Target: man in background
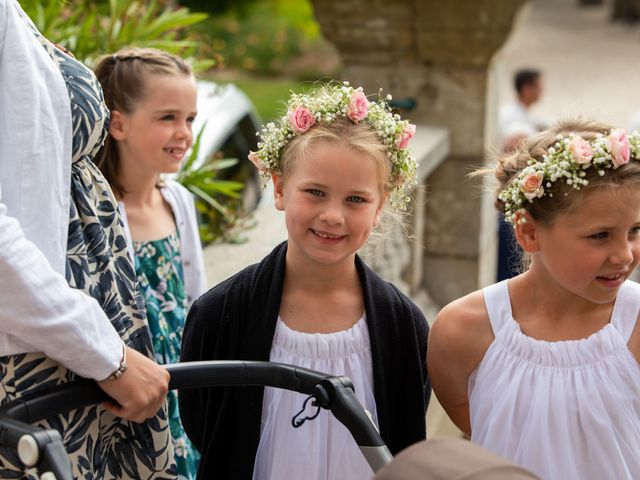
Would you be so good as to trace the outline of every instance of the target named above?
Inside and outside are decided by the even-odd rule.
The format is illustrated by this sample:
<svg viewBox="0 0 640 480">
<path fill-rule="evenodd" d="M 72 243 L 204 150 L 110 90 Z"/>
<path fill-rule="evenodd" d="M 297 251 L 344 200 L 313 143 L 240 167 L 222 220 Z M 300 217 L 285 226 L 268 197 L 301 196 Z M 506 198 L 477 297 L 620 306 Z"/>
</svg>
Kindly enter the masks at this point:
<svg viewBox="0 0 640 480">
<path fill-rule="evenodd" d="M 528 68 L 516 72 L 513 79 L 516 95 L 516 99 L 502 107 L 499 112 L 498 127 L 502 149 L 506 152 L 511 151 L 522 140 L 546 128 L 546 122 L 532 115 L 530 109 L 535 103 L 539 101 L 543 92 L 543 77 L 540 70 Z"/>
<path fill-rule="evenodd" d="M 530 108 L 540 100 L 543 90 L 543 80 L 541 71 L 533 68 L 525 68 L 517 71 L 514 75 L 513 80 L 516 93 L 516 99 L 502 107 L 499 112 L 498 121 L 498 128 L 500 139 L 500 148 L 502 152 L 507 153 L 513 151 L 520 142 L 540 131 L 545 130 L 547 123 L 531 114 Z M 497 279 L 499 281 L 513 277 L 520 273 L 521 265 L 521 252 L 514 239 L 511 226 L 501 217 L 499 221 L 499 233 Z"/>
</svg>

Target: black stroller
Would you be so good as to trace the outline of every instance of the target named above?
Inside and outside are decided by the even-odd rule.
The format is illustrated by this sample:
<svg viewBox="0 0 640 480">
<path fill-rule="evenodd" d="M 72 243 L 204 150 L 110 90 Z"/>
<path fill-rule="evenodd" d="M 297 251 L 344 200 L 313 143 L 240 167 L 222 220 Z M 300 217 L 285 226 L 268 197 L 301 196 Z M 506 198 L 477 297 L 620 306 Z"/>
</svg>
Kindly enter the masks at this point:
<svg viewBox="0 0 640 480">
<path fill-rule="evenodd" d="M 329 410 L 349 430 L 373 471 L 377 471 L 392 460 L 392 456 L 370 419 L 355 396 L 351 382 L 348 378 L 333 376 L 311 370 L 284 364 L 253 361 L 210 361 L 172 364 L 165 366 L 171 375 L 170 389 L 225 386 L 266 386 L 280 388 L 306 394 L 313 398 L 313 405 Z M 33 427 L 31 423 L 71 410 L 101 402 L 107 399 L 106 394 L 93 381 L 80 380 L 13 401 L 0 407 L 0 445 L 17 450 L 20 460 L 29 468 L 34 467 L 39 471 L 41 480 L 67 480 L 72 478 L 70 464 L 59 433 L 55 430 L 46 430 Z M 301 417 L 302 413 L 292 418 L 293 425 L 298 425 L 310 418 Z"/>
</svg>

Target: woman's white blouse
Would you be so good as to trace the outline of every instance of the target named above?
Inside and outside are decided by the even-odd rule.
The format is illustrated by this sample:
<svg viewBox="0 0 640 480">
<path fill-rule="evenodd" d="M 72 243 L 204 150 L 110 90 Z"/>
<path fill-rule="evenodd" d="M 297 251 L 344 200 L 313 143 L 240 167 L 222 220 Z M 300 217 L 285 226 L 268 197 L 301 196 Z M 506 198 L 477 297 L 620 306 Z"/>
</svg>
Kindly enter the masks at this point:
<svg viewBox="0 0 640 480">
<path fill-rule="evenodd" d="M 349 479 L 354 480 L 372 478 L 373 473 L 348 430 L 327 410 L 321 410 L 317 418 L 306 422 L 299 428 L 292 428 L 292 417 L 301 410 L 306 395 L 274 388 L 265 388 L 262 415 L 261 436 L 256 456 L 253 479 L 258 480 L 276 479 L 335 480 Z M 369 413 L 377 426 L 376 406 L 373 391 L 372 361 L 368 329 L 364 316 L 351 328 L 344 331 L 326 334 L 310 334 L 292 330 L 278 319 L 269 361 L 295 365 L 335 375 L 345 375 L 352 380 L 357 398 Z M 304 413 L 311 417 L 316 410 L 310 401 Z"/>
<path fill-rule="evenodd" d="M 122 341 L 96 300 L 78 290 L 70 288 L 64 277 L 69 217 L 72 123 L 69 97 L 60 71 L 30 30 L 24 27 L 25 15 L 15 0 L 0 0 L 0 288 L 0 356 L 29 352 L 40 351 L 80 375 L 96 379 L 103 379 L 116 369 L 122 355 Z"/>
<path fill-rule="evenodd" d="M 586 339 L 552 342 L 537 340 L 523 334 L 513 317 L 507 285 L 506 281 L 484 288 L 484 298 L 495 337 L 479 366 L 469 379 L 469 395 L 472 441 L 532 471 L 545 480 L 640 479 L 640 367 L 627 345 L 640 311 L 640 285 L 630 281 L 624 283 L 618 294 L 610 323 Z"/>
</svg>

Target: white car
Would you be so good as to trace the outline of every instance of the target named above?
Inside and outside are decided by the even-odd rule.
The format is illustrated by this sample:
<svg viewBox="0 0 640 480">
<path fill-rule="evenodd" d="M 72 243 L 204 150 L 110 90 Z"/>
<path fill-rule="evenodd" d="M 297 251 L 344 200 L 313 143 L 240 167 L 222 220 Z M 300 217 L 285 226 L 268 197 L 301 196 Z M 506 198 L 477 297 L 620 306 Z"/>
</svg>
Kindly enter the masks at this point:
<svg viewBox="0 0 640 480">
<path fill-rule="evenodd" d="M 238 164 L 219 172 L 219 178 L 241 181 L 245 183 L 243 194 L 243 210 L 248 213 L 256 207 L 260 198 L 260 180 L 257 170 L 247 158 L 250 150 L 257 150 L 257 140 L 256 133 L 261 126 L 261 121 L 251 101 L 242 91 L 232 84 L 220 84 L 208 81 L 198 80 L 197 85 L 198 90 L 197 107 L 198 113 L 193 125 L 194 140 L 204 125 L 205 129 L 200 140 L 200 146 L 194 166 L 200 165 L 212 155 L 218 154 L 223 158 L 234 158 L 238 160 Z"/>
</svg>

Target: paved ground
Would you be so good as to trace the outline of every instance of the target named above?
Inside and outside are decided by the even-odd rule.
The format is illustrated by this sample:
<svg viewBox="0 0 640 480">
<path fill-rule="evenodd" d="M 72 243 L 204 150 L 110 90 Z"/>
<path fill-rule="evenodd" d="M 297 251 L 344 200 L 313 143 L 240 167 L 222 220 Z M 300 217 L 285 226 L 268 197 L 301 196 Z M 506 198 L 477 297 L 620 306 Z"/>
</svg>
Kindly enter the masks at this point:
<svg viewBox="0 0 640 480">
<path fill-rule="evenodd" d="M 494 60 L 494 90 L 498 105 L 509 101 L 513 94 L 511 76 L 516 69 L 526 66 L 534 66 L 544 70 L 546 89 L 543 99 L 536 108 L 537 113 L 551 120 L 562 118 L 580 116 L 606 121 L 627 128 L 633 111 L 640 110 L 640 27 L 608 22 L 609 9 L 606 5 L 602 7 L 580 7 L 577 0 L 533 0 L 521 11 L 510 37 Z M 205 248 L 205 258 L 209 284 L 214 285 L 249 264 L 260 260 L 279 242 L 287 237 L 283 217 L 273 206 L 271 190 L 264 192 L 262 204 L 256 212 L 257 226 L 246 232 L 247 242 L 239 245 L 215 245 Z M 457 435 L 456 431 L 437 407 L 434 401 L 428 419 L 430 434 L 445 435 Z"/>
<path fill-rule="evenodd" d="M 632 112 L 640 110 L 640 26 L 609 22 L 610 7 L 580 7 L 577 0 L 533 0 L 522 12 L 510 38 L 497 56 L 497 91 L 501 104 L 512 98 L 511 75 L 515 69 L 525 66 L 536 66 L 545 72 L 545 93 L 536 111 L 550 120 L 578 116 L 582 116 L 609 122 L 622 127 L 628 126 Z"/>
</svg>

